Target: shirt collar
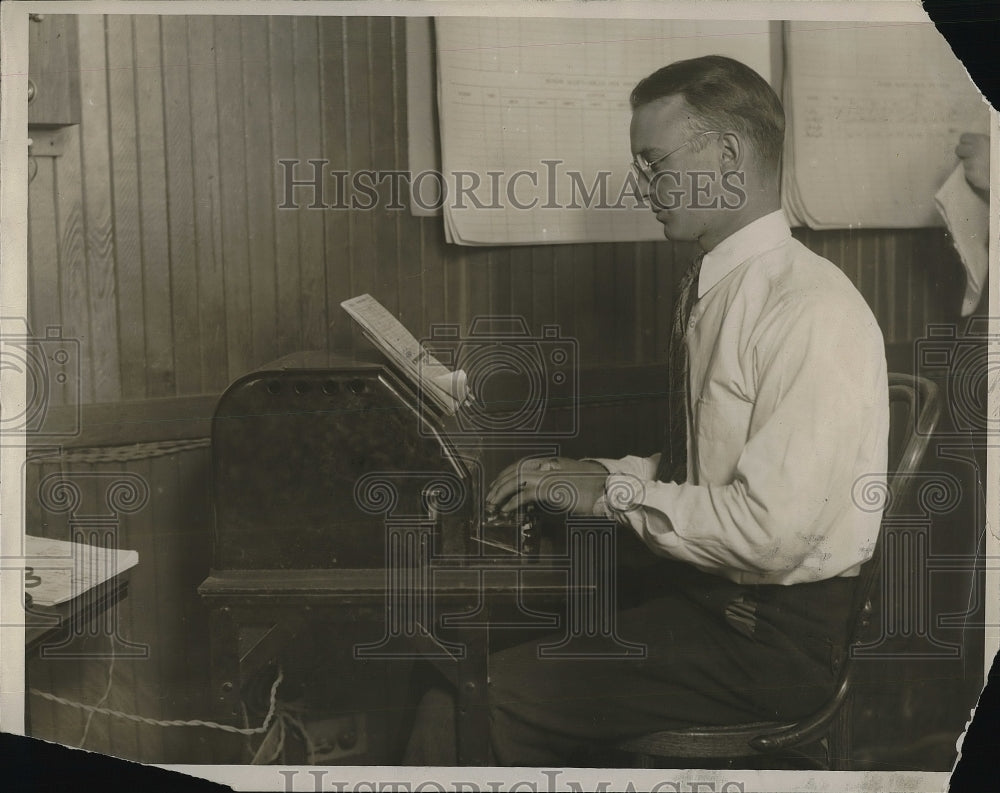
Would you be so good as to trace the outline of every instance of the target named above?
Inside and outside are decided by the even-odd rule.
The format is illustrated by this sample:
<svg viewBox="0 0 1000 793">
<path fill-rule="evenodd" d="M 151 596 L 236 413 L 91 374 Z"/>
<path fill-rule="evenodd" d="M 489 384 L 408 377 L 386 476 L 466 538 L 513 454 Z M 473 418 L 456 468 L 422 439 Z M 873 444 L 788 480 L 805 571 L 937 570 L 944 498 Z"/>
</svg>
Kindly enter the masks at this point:
<svg viewBox="0 0 1000 793">
<path fill-rule="evenodd" d="M 703 255 L 698 284 L 698 299 L 702 297 L 738 266 L 752 257 L 776 247 L 790 237 L 790 228 L 783 212 L 780 209 L 757 219 L 743 227 L 724 239 L 710 251 Z"/>
</svg>

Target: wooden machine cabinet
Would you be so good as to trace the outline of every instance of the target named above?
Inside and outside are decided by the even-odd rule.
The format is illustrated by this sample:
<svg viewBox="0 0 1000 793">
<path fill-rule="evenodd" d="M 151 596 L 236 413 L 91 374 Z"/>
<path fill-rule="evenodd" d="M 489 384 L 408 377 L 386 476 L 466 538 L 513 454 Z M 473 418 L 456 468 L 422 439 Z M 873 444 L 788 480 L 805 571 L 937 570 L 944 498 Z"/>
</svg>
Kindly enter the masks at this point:
<svg viewBox="0 0 1000 793">
<path fill-rule="evenodd" d="M 413 698 L 407 687 L 416 661 L 429 662 L 451 681 L 457 692 L 461 764 L 485 765 L 488 761 L 487 669 L 491 627 L 503 626 L 503 642 L 518 636 L 557 634 L 583 622 L 565 610 L 607 602 L 604 559 L 614 536 L 612 525 L 595 519 L 550 519 L 540 542 L 535 518 L 483 519 L 483 492 L 486 479 L 480 442 L 422 403 L 417 393 L 386 365 L 354 362 L 317 353 L 297 353 L 236 380 L 219 400 L 212 424 L 215 535 L 213 569 L 198 589 L 211 613 L 212 686 L 216 717 L 234 723 L 259 723 L 268 709 L 270 688 L 279 667 L 284 677 L 277 696 L 337 734 L 325 746 L 322 763 L 383 764 L 398 763 Z M 597 637 L 632 652 L 605 624 Z M 568 633 L 553 652 L 573 652 L 574 636 Z M 569 580 L 580 597 L 567 597 Z"/>
</svg>

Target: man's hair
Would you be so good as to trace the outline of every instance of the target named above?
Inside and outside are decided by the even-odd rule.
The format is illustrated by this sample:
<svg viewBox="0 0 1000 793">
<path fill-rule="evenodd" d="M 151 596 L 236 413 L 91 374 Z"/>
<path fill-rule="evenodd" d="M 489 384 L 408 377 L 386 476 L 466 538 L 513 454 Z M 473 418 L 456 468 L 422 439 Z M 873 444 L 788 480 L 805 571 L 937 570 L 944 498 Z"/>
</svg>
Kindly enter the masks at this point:
<svg viewBox="0 0 1000 793">
<path fill-rule="evenodd" d="M 785 125 L 784 112 L 780 100 L 768 83 L 755 71 L 739 61 L 721 55 L 711 55 L 671 63 L 641 80 L 632 91 L 629 101 L 633 110 L 661 98 L 681 95 L 695 114 L 693 125 L 696 131 L 737 131 L 747 138 L 763 164 L 777 168 L 781 156 Z"/>
</svg>

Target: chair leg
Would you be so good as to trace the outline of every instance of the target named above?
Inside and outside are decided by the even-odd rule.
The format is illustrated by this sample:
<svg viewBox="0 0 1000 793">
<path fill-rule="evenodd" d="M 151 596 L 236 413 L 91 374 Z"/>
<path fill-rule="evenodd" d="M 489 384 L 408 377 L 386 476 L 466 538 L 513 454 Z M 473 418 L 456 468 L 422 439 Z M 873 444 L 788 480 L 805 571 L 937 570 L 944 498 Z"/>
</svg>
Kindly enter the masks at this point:
<svg viewBox="0 0 1000 793">
<path fill-rule="evenodd" d="M 831 770 L 852 770 L 851 756 L 853 728 L 853 694 L 849 692 L 843 704 L 832 721 L 829 733 L 828 748 L 829 766 Z"/>
</svg>

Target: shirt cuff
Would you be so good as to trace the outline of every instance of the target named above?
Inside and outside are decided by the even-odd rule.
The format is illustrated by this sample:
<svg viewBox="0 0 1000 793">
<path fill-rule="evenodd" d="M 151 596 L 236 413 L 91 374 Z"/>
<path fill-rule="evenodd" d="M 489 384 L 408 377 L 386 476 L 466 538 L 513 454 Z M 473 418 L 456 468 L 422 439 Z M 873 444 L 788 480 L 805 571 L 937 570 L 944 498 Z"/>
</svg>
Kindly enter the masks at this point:
<svg viewBox="0 0 1000 793">
<path fill-rule="evenodd" d="M 595 516 L 607 518 L 623 524 L 632 525 L 629 519 L 630 513 L 635 513 L 643 504 L 646 492 L 645 482 L 635 475 L 627 473 L 612 473 L 606 478 L 604 493 L 595 503 L 593 510 Z"/>
<path fill-rule="evenodd" d="M 601 465 L 611 474 L 629 474 L 641 480 L 654 480 L 660 455 L 655 454 L 650 457 L 627 456 L 619 459 L 593 458 L 583 458 L 589 461 L 595 462 Z"/>
</svg>

